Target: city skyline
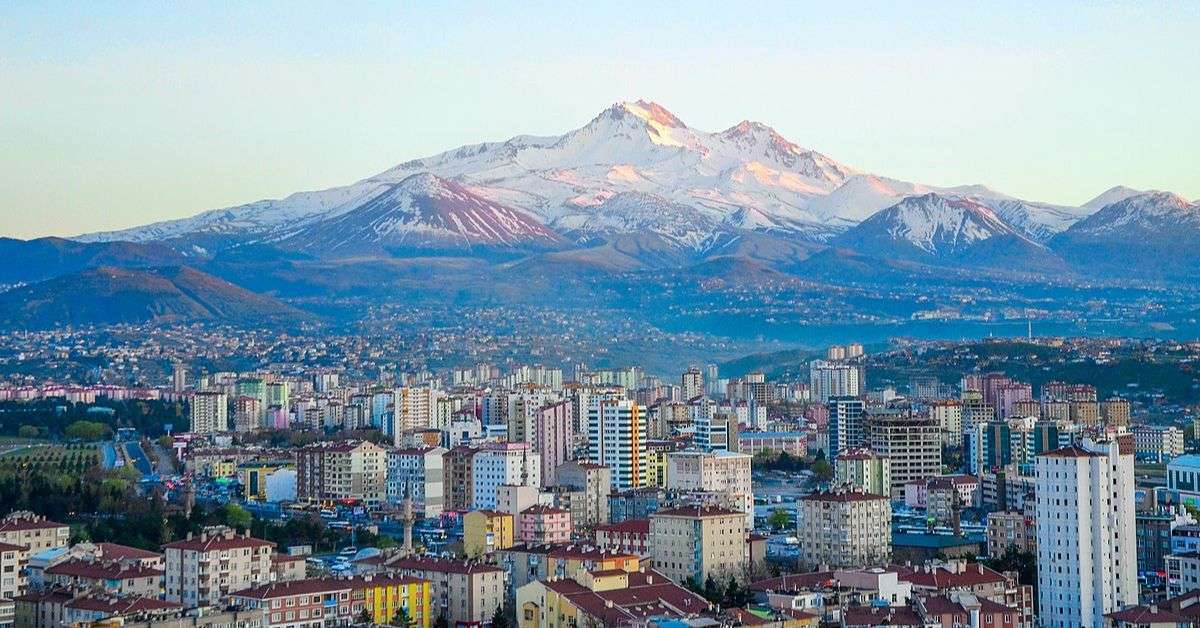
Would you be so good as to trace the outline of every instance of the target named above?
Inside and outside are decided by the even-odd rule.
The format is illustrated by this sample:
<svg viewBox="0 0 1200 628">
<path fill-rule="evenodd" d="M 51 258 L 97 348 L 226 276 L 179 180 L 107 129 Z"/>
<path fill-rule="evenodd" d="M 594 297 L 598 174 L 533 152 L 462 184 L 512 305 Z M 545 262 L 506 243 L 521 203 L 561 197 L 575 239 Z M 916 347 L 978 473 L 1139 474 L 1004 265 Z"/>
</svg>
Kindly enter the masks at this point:
<svg viewBox="0 0 1200 628">
<path fill-rule="evenodd" d="M 193 215 L 197 212 L 352 182 L 405 161 L 476 142 L 502 140 L 518 134 L 557 134 L 578 127 L 613 102 L 645 98 L 661 103 L 694 128 L 715 132 L 748 118 L 771 125 L 788 139 L 859 169 L 937 185 L 980 183 L 1028 199 L 1076 205 L 1115 185 L 1174 191 L 1191 200 L 1200 197 L 1200 184 L 1186 157 L 1200 138 L 1190 107 L 1200 76 L 1187 42 L 1200 16 L 1195 6 L 1053 5 L 985 5 L 944 10 L 877 6 L 837 9 L 815 5 L 773 5 L 754 12 L 675 6 L 640 7 L 634 21 L 629 6 L 569 13 L 556 7 L 430 8 L 323 10 L 308 5 L 279 16 L 279 5 L 181 12 L 123 5 L 88 8 L 19 4 L 5 8 L 1 70 L 13 88 L 0 104 L 6 150 L 0 160 L 0 233 L 14 237 L 67 236 Z"/>
</svg>

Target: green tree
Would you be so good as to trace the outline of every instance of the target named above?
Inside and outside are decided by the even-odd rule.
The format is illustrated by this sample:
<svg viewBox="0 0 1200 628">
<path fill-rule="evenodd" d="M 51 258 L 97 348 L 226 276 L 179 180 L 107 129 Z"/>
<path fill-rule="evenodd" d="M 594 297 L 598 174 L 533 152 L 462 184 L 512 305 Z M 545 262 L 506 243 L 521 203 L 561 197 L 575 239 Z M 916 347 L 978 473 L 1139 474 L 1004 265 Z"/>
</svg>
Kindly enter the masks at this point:
<svg viewBox="0 0 1200 628">
<path fill-rule="evenodd" d="M 822 480 L 828 480 L 833 478 L 833 470 L 828 461 L 823 458 L 820 458 L 812 463 L 811 469 L 815 476 Z"/>
<path fill-rule="evenodd" d="M 108 425 L 98 422 L 84 420 L 80 420 L 70 424 L 65 428 L 64 435 L 69 439 L 76 439 L 84 441 L 97 441 L 106 439 L 111 435 L 112 430 Z"/>
<path fill-rule="evenodd" d="M 498 605 L 491 619 L 491 624 L 492 628 L 509 628 L 509 621 L 501 606 Z"/>
<path fill-rule="evenodd" d="M 391 624 L 392 625 L 402 628 L 414 628 L 414 623 L 408 613 L 406 608 L 401 607 L 398 611 Z"/>
<path fill-rule="evenodd" d="M 246 530 L 250 528 L 254 519 L 250 512 L 240 505 L 232 502 L 224 505 L 222 515 L 225 524 L 240 530 Z"/>
<path fill-rule="evenodd" d="M 22 438 L 37 438 L 41 432 L 37 426 L 24 424 L 18 428 L 18 435 Z"/>
<path fill-rule="evenodd" d="M 777 508 L 768 516 L 768 524 L 774 529 L 782 529 L 788 527 L 791 522 L 791 518 L 787 510 L 781 508 Z"/>
</svg>

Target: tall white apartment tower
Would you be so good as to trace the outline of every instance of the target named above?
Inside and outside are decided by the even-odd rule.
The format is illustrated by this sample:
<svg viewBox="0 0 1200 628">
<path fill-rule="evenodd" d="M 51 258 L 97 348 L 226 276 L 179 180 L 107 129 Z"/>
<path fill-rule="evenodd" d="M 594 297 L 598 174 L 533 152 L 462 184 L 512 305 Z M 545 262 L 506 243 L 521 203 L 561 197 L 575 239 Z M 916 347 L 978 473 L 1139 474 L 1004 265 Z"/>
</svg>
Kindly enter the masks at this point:
<svg viewBox="0 0 1200 628">
<path fill-rule="evenodd" d="M 1134 445 L 1129 434 L 1107 442 L 1083 441 L 1081 446 L 1069 446 L 1038 455 L 1036 461 L 1036 497 L 1037 557 L 1040 625 L 1049 628 L 1102 627 L 1105 623 L 1103 615 L 1138 602 L 1137 561 L 1134 503 Z"/>
<path fill-rule="evenodd" d="M 810 393 L 814 401 L 825 403 L 832 397 L 856 397 L 861 395 L 863 382 L 862 371 L 860 365 L 836 361 L 816 360 L 810 363 Z"/>
<path fill-rule="evenodd" d="M 228 422 L 228 399 L 225 393 L 210 391 L 199 391 L 192 396 L 190 404 L 190 421 L 191 431 L 198 434 L 209 434 L 227 431 L 229 427 Z"/>
<path fill-rule="evenodd" d="M 593 397 L 588 408 L 588 450 L 590 462 L 607 466 L 611 471 L 613 487 L 619 490 L 646 486 L 648 478 L 649 452 L 646 446 L 647 436 L 647 425 L 643 410 L 634 400 Z"/>
<path fill-rule="evenodd" d="M 686 402 L 705 393 L 704 380 L 703 372 L 697 367 L 692 367 L 682 374 L 681 380 L 682 400 Z"/>
</svg>

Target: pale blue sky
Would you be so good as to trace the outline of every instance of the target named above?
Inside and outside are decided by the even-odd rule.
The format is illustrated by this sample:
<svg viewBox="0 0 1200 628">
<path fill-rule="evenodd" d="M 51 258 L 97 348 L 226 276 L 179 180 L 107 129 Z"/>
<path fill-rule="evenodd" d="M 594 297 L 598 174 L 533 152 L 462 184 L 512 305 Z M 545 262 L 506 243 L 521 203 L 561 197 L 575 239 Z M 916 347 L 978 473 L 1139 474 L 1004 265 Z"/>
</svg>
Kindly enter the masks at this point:
<svg viewBox="0 0 1200 628">
<path fill-rule="evenodd" d="M 190 215 L 203 210 L 352 182 L 406 160 L 465 144 L 526 133 L 555 134 L 580 126 L 613 101 L 641 98 L 656 100 L 697 129 L 721 130 L 745 118 L 769 123 L 791 140 L 863 170 L 931 184 L 981 183 L 1026 198 L 1077 205 L 1115 184 L 1171 190 L 1200 199 L 1200 2 L 858 3 L 824 3 L 598 3 L 577 9 L 558 3 L 406 3 L 396 4 L 258 2 L 243 6 L 181 6 L 177 3 L 89 3 L 9 2 L 0 7 L 0 236 L 68 235 Z"/>
</svg>

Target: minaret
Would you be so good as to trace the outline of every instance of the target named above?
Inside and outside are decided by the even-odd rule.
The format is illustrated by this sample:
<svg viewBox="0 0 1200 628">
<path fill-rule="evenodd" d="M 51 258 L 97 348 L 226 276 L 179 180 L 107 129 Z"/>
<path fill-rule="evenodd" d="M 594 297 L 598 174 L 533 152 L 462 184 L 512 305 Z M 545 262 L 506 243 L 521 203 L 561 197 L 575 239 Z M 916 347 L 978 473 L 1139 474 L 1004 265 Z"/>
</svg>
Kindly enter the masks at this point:
<svg viewBox="0 0 1200 628">
<path fill-rule="evenodd" d="M 411 495 L 411 490 L 406 484 L 405 497 L 403 501 L 403 518 L 405 523 L 404 528 L 403 550 L 405 555 L 410 555 L 414 554 L 412 541 L 413 525 L 414 520 Z"/>
</svg>

